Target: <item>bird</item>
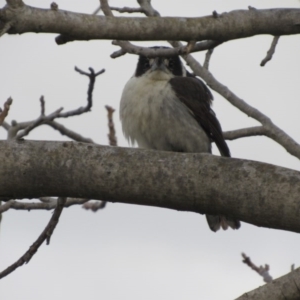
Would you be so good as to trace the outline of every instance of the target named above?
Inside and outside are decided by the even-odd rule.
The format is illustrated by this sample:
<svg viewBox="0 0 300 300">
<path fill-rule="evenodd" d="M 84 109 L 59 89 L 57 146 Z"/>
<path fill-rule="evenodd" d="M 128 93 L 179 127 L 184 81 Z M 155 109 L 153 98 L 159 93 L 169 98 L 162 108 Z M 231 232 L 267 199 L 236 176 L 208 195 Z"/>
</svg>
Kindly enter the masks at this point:
<svg viewBox="0 0 300 300">
<path fill-rule="evenodd" d="M 211 107 L 213 96 L 205 83 L 186 70 L 179 56 L 161 57 L 148 57 L 144 55 L 139 55 L 137 66 L 134 74 L 126 84 L 123 90 L 120 103 L 120 118 L 124 135 L 131 144 L 137 143 L 139 148 L 151 149 L 165 151 L 200 153 L 211 153 L 211 142 L 215 143 L 221 155 L 225 157 L 231 157 L 230 151 L 224 138 L 220 123 Z M 206 218 L 210 229 L 215 232 L 221 228 L 225 230 L 229 227 L 238 229 L 241 222 L 229 216 L 207 214 Z M 151 48 L 166 48 L 157 46 Z"/>
</svg>

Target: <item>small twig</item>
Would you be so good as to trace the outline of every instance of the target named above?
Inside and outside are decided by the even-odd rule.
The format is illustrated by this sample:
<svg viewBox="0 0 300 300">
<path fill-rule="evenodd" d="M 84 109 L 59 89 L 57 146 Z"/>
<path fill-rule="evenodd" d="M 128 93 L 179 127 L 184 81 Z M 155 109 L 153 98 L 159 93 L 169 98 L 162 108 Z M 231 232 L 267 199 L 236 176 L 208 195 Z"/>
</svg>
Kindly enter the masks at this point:
<svg viewBox="0 0 300 300">
<path fill-rule="evenodd" d="M 106 208 L 105 207 L 107 203 L 106 201 L 89 201 L 91 202 L 87 202 L 82 205 L 82 209 L 83 208 L 87 210 L 93 210 L 91 211 L 96 212 L 100 209 Z"/>
<path fill-rule="evenodd" d="M 263 266 L 258 267 L 254 264 L 252 262 L 250 259 L 250 257 L 247 257 L 246 254 L 242 253 L 243 261 L 243 263 L 247 264 L 252 270 L 256 271 L 259 275 L 263 277 L 263 280 L 267 283 L 271 282 L 273 280 L 269 273 L 269 269 L 270 269 L 269 265 L 265 264 L 264 268 Z"/>
<path fill-rule="evenodd" d="M 2 125 L 4 121 L 7 116 L 11 105 L 13 101 L 11 97 L 9 97 L 4 104 L 4 109 L 0 111 L 0 126 Z"/>
<path fill-rule="evenodd" d="M 260 66 L 265 66 L 267 62 L 271 60 L 273 56 L 273 55 L 275 52 L 276 46 L 280 37 L 281 36 L 274 36 L 274 37 L 269 50 L 268 51 L 266 56 L 261 62 Z"/>
<path fill-rule="evenodd" d="M 45 103 L 44 96 L 42 96 L 40 97 L 41 109 L 41 115 L 44 116 L 45 114 Z"/>
<path fill-rule="evenodd" d="M 6 203 L 0 206 L 0 213 L 4 213 L 6 211 L 10 209 L 19 210 L 24 210 L 28 211 L 35 210 L 51 210 L 56 208 L 57 204 L 57 199 L 52 198 L 48 197 L 39 199 L 42 202 L 27 202 L 12 200 L 7 201 Z M 64 205 L 66 208 L 74 205 L 78 205 L 83 204 L 88 201 L 89 201 L 89 199 L 73 198 L 68 198 L 65 204 Z"/>
<path fill-rule="evenodd" d="M 265 135 L 265 128 L 262 126 L 256 126 L 254 127 L 244 128 L 236 130 L 231 131 L 223 132 L 223 135 L 226 140 L 235 140 L 241 138 L 255 136 L 260 136 Z"/>
<path fill-rule="evenodd" d="M 94 15 L 98 14 L 99 11 L 100 13 L 101 9 L 101 5 L 99 5 L 97 9 L 91 14 Z"/>
<path fill-rule="evenodd" d="M 185 53 L 183 54 L 187 54 L 191 53 L 191 52 L 195 46 L 196 45 L 196 41 L 189 41 L 185 47 Z"/>
<path fill-rule="evenodd" d="M 203 67 L 208 70 L 209 68 L 209 63 L 214 49 L 209 49 L 206 53 L 205 57 L 205 61 L 204 62 Z"/>
<path fill-rule="evenodd" d="M 113 17 L 114 16 L 108 4 L 108 1 L 106 0 L 100 0 L 101 9 L 106 17 L 107 16 Z"/>
<path fill-rule="evenodd" d="M 187 55 L 187 46 L 181 46 L 173 48 L 152 48 L 137 46 L 129 42 L 124 43 L 124 41 L 113 41 L 112 44 L 119 46 L 123 48 L 111 54 L 111 58 L 116 58 L 127 53 L 131 54 L 142 55 L 149 57 L 149 58 L 154 57 L 168 57 L 180 55 Z M 193 46 L 188 49 L 188 53 L 197 52 L 206 50 L 211 49 L 221 44 L 221 42 L 215 41 L 205 41 L 194 44 L 190 45 Z"/>
<path fill-rule="evenodd" d="M 73 140 L 80 142 L 89 143 L 94 143 L 92 139 L 84 137 L 81 135 L 67 128 L 63 125 L 55 121 L 45 121 L 43 124 L 47 125 L 60 132 L 61 134 L 66 136 Z"/>
<path fill-rule="evenodd" d="M 25 263 L 28 263 L 34 255 L 38 250 L 38 249 L 42 244 L 45 240 L 47 242 L 47 246 L 50 242 L 50 239 L 53 232 L 59 220 L 62 211 L 64 206 L 67 199 L 62 197 L 61 196 L 58 200 L 57 205 L 52 216 L 49 221 L 46 227 L 43 231 L 38 238 L 22 256 L 13 264 L 0 273 L 0 279 L 8 275 L 14 271 Z"/>
<path fill-rule="evenodd" d="M 43 124 L 47 124 L 58 130 L 62 129 L 63 126 L 61 125 L 51 123 L 54 119 L 61 118 L 65 118 L 82 114 L 91 110 L 92 104 L 92 96 L 94 88 L 96 77 L 100 75 L 106 71 L 103 69 L 96 73 L 94 71 L 92 68 L 89 68 L 90 73 L 83 71 L 76 67 L 75 66 L 75 70 L 82 75 L 88 76 L 90 80 L 87 93 L 88 94 L 87 101 L 87 105 L 84 107 L 80 107 L 77 109 L 62 113 L 63 107 L 57 110 L 49 115 L 45 116 L 45 101 L 43 95 L 40 99 L 41 105 L 41 114 L 36 120 L 31 122 L 15 123 L 10 127 L 8 135 L 11 140 L 13 138 L 20 139 L 27 135 L 34 129 Z M 66 130 L 66 134 L 72 135 L 78 139 L 83 140 L 81 136 L 74 133 Z M 20 132 L 18 131 L 23 130 Z"/>
<path fill-rule="evenodd" d="M 140 7 L 136 8 L 126 7 L 121 8 L 115 7 L 110 7 L 111 10 L 116 11 L 120 13 L 144 13 L 144 10 Z"/>
<path fill-rule="evenodd" d="M 117 146 L 117 141 L 115 129 L 113 118 L 113 114 L 115 110 L 111 107 L 107 105 L 105 107 L 107 111 L 108 122 L 109 132 L 108 136 L 109 140 L 109 145 L 112 146 Z"/>
<path fill-rule="evenodd" d="M 34 129 L 40 125 L 46 120 L 50 120 L 50 121 L 58 117 L 59 117 L 60 113 L 63 109 L 62 107 L 51 114 L 47 116 L 44 116 L 42 115 L 28 126 L 21 132 L 20 133 L 16 135 L 16 139 L 20 139 L 27 135 Z"/>
</svg>

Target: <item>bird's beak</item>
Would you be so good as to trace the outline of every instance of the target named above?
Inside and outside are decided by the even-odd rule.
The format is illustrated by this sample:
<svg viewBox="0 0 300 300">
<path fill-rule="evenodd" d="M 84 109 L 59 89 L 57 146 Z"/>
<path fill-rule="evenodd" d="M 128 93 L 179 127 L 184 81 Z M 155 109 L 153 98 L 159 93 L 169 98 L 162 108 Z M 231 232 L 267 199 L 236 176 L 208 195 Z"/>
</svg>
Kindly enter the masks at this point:
<svg viewBox="0 0 300 300">
<path fill-rule="evenodd" d="M 166 72 L 167 70 L 165 65 L 163 61 L 165 60 L 161 57 L 156 57 L 158 58 L 155 58 L 153 63 L 151 67 L 151 71 L 158 71 L 156 70 L 164 71 Z"/>
</svg>

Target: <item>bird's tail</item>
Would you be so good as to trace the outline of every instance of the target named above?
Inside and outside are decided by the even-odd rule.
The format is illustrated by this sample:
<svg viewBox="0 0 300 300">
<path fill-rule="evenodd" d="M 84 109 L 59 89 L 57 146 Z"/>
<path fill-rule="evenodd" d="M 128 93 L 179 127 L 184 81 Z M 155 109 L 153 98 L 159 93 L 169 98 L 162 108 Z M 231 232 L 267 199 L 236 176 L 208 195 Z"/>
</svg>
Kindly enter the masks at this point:
<svg viewBox="0 0 300 300">
<path fill-rule="evenodd" d="M 215 232 L 219 230 L 222 227 L 223 230 L 227 230 L 228 227 L 231 227 L 233 229 L 239 229 L 241 225 L 239 220 L 236 220 L 230 217 L 221 215 L 206 215 L 206 218 L 209 226 L 211 230 Z"/>
</svg>

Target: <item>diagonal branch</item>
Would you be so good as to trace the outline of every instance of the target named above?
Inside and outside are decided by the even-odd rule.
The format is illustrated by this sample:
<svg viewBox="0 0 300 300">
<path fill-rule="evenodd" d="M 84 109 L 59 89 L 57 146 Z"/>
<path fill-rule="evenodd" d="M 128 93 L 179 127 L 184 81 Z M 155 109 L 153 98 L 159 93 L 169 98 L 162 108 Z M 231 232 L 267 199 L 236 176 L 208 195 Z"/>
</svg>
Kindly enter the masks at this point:
<svg viewBox="0 0 300 300">
<path fill-rule="evenodd" d="M 264 129 L 264 134 L 268 137 L 272 139 L 282 146 L 292 155 L 300 159 L 300 145 L 288 135 L 281 129 L 277 126 L 265 115 L 255 108 L 248 104 L 243 100 L 236 95 L 227 87 L 221 83 L 207 70 L 202 67 L 198 61 L 194 59 L 191 55 L 190 55 L 183 57 L 194 72 L 194 73 L 204 79 L 209 86 L 215 91 L 217 92 L 230 102 L 232 105 L 236 107 L 247 115 L 257 120 L 263 125 Z"/>
<path fill-rule="evenodd" d="M 50 239 L 53 232 L 58 222 L 65 203 L 66 202 L 66 198 L 59 198 L 58 201 L 57 206 L 55 209 L 53 214 L 46 227 L 43 231 L 38 238 L 23 255 L 13 264 L 0 273 L 0 279 L 8 275 L 14 271 L 25 263 L 28 263 L 37 251 L 44 241 L 46 241 L 48 246 L 49 242 L 50 244 Z"/>
<path fill-rule="evenodd" d="M 243 263 L 247 264 L 250 268 L 256 272 L 261 276 L 262 276 L 264 281 L 267 283 L 271 282 L 273 280 L 269 273 L 270 268 L 268 264 L 265 264 L 264 268 L 263 266 L 257 267 L 246 254 L 242 253 L 243 261 Z"/>
</svg>

